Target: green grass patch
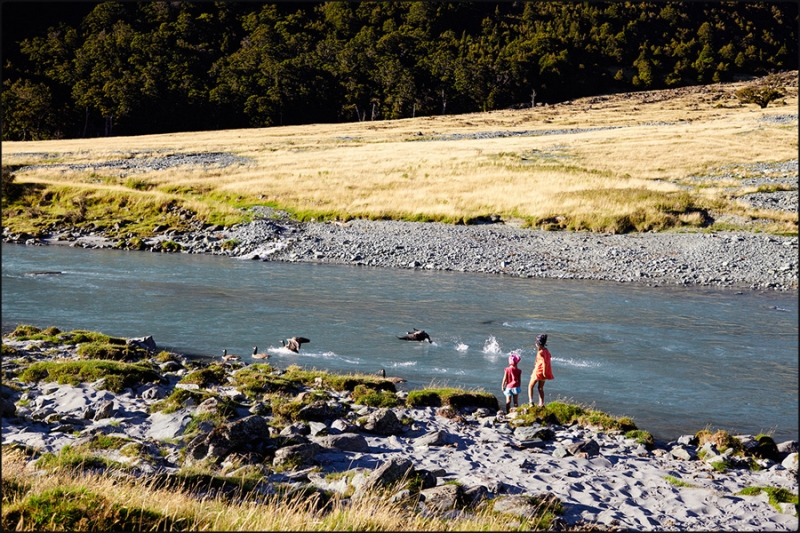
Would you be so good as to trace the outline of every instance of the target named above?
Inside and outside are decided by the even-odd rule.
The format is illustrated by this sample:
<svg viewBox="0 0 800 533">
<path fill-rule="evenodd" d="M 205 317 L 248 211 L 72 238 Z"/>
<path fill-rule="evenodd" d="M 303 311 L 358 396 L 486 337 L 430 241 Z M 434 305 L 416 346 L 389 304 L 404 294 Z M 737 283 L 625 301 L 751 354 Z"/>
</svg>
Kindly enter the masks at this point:
<svg viewBox="0 0 800 533">
<path fill-rule="evenodd" d="M 402 403 L 395 393 L 388 391 L 377 391 L 360 383 L 354 388 L 352 395 L 353 401 L 358 404 L 374 407 L 384 407 L 389 408 L 396 407 L 402 404 Z"/>
<path fill-rule="evenodd" d="M 78 452 L 87 451 L 85 452 L 100 450 L 118 450 L 130 443 L 133 442 L 131 439 L 117 436 L 101 434 L 97 434 L 92 437 L 90 441 L 84 443 L 74 448 Z"/>
<path fill-rule="evenodd" d="M 49 453 L 44 453 L 35 463 L 36 467 L 42 469 L 74 469 L 78 470 L 89 469 L 116 469 L 125 470 L 129 468 L 122 463 L 88 453 L 66 444 L 57 454 Z"/>
<path fill-rule="evenodd" d="M 699 488 L 698 486 L 691 484 L 670 475 L 667 475 L 662 478 L 671 484 L 678 487 L 693 488 Z"/>
<path fill-rule="evenodd" d="M 144 359 L 148 356 L 147 350 L 131 345 L 124 345 L 100 342 L 86 342 L 79 345 L 77 353 L 82 359 L 95 359 L 119 361 L 132 361 Z"/>
<path fill-rule="evenodd" d="M 283 396 L 271 396 L 270 401 L 273 415 L 278 423 L 289 423 L 303 420 L 300 416 L 300 411 L 305 407 L 318 400 L 326 400 L 330 397 L 323 391 L 314 391 L 310 394 L 306 394 L 301 400 L 291 400 Z"/>
<path fill-rule="evenodd" d="M 272 373 L 274 370 L 269 364 L 257 363 L 245 367 L 234 372 L 233 376 L 234 381 L 233 385 L 241 392 L 251 400 L 255 400 L 264 394 L 273 391 L 273 378 Z"/>
<path fill-rule="evenodd" d="M 113 392 L 121 392 L 126 388 L 138 386 L 142 384 L 161 380 L 161 376 L 147 364 L 136 364 L 113 361 L 95 360 L 88 361 L 70 361 L 58 362 L 50 361 L 34 363 L 20 374 L 19 379 L 24 382 L 53 381 L 62 384 L 66 383 L 74 385 L 96 381 L 102 378 L 106 378 L 104 388 Z"/>
<path fill-rule="evenodd" d="M 186 401 L 191 398 L 193 402 L 197 405 L 210 398 L 216 398 L 218 402 L 217 410 L 222 417 L 229 418 L 235 414 L 238 404 L 228 397 L 221 397 L 207 391 L 194 390 L 190 390 L 175 388 L 171 395 L 166 398 L 151 405 L 149 409 L 151 413 L 156 412 L 161 412 L 168 414 L 176 411 L 181 408 Z"/>
<path fill-rule="evenodd" d="M 791 503 L 798 507 L 798 495 L 792 493 L 788 490 L 784 488 L 771 487 L 765 486 L 756 486 L 754 487 L 747 487 L 736 493 L 738 495 L 749 496 L 761 494 L 763 492 L 768 495 L 770 505 L 781 512 L 780 503 Z"/>
<path fill-rule="evenodd" d="M 410 391 L 406 400 L 406 404 L 410 407 L 432 407 L 449 406 L 455 409 L 460 409 L 466 407 L 484 407 L 492 409 L 498 409 L 498 403 L 496 397 L 490 393 L 480 392 L 468 392 L 461 389 L 449 388 L 426 388 L 426 389 Z"/>
<path fill-rule="evenodd" d="M 542 407 L 529 405 L 518 408 L 516 412 L 515 425 L 522 426 L 544 423 L 562 425 L 580 424 L 586 426 L 596 426 L 608 430 L 615 430 L 625 432 L 632 432 L 638 429 L 630 417 L 615 417 L 594 409 L 585 408 L 579 405 L 555 401 Z M 637 436 L 644 438 L 645 431 Z"/>
<path fill-rule="evenodd" d="M 161 351 L 155 356 L 155 361 L 159 363 L 164 363 L 172 361 L 180 362 L 179 357 L 175 354 L 171 352 L 167 351 Z"/>
<path fill-rule="evenodd" d="M 150 187 L 145 181 L 132 179 L 126 184 L 129 188 L 125 190 L 88 188 L 77 185 L 60 186 L 29 183 L 17 183 L 18 194 L 4 203 L 2 220 L 4 227 L 15 233 L 23 232 L 39 236 L 52 227 L 80 227 L 104 228 L 111 237 L 118 236 L 127 238 L 128 234 L 141 238 L 153 236 L 153 228 L 160 226 L 179 231 L 187 231 L 192 218 L 180 215 L 190 211 L 201 222 L 226 226 L 250 221 L 253 216 L 239 210 L 237 201 L 225 195 L 210 193 L 198 195 L 195 190 L 191 192 L 177 190 L 170 192 Z M 123 220 L 130 222 L 114 230 L 114 223 Z M 258 203 L 253 198 L 252 205 Z"/>
<path fill-rule="evenodd" d="M 218 364 L 210 364 L 208 367 L 198 370 L 189 373 L 181 379 L 179 383 L 186 384 L 195 384 L 205 388 L 214 385 L 224 384 L 226 381 L 226 369 L 222 366 Z"/>
<path fill-rule="evenodd" d="M 25 529 L 44 531 L 158 531 L 171 530 L 176 527 L 180 528 L 180 521 L 148 509 L 132 508 L 112 502 L 104 496 L 96 494 L 76 485 L 47 490 L 37 494 L 31 494 L 19 502 L 4 507 L 2 514 L 2 528 L 7 531 L 15 530 L 19 524 L 24 524 Z"/>
<path fill-rule="evenodd" d="M 29 325 L 18 325 L 7 337 L 13 339 L 22 341 L 31 340 L 38 340 L 50 342 L 56 344 L 77 345 L 87 343 L 94 343 L 102 345 L 125 346 L 127 341 L 123 338 L 106 335 L 101 333 L 84 330 L 74 330 L 66 332 L 62 332 L 59 328 L 52 326 L 43 330 L 35 326 Z"/>
<path fill-rule="evenodd" d="M 397 391 L 393 383 L 379 377 L 362 374 L 332 374 L 325 371 L 311 370 L 305 370 L 296 365 L 289 366 L 281 377 L 286 380 L 290 381 L 294 381 L 306 386 L 318 386 L 320 379 L 322 388 L 329 388 L 336 391 L 353 391 L 357 385 L 363 384 L 377 390 Z"/>
</svg>

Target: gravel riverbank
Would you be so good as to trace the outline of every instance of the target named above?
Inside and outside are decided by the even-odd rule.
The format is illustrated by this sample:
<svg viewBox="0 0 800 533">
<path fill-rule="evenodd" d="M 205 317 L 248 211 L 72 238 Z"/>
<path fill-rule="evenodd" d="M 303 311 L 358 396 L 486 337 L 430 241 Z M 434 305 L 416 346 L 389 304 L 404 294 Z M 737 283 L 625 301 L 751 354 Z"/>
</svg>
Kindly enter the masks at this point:
<svg viewBox="0 0 800 533">
<path fill-rule="evenodd" d="M 207 227 L 180 234 L 168 232 L 144 241 L 145 250 L 166 251 L 165 241 L 179 244 L 183 253 L 206 253 L 253 260 L 342 264 L 374 267 L 472 272 L 533 278 L 582 279 L 644 284 L 653 287 L 669 285 L 725 287 L 738 290 L 749 289 L 789 291 L 798 289 L 798 238 L 744 232 L 609 234 L 530 230 L 499 222 L 464 226 L 435 223 L 353 220 L 346 223 L 328 222 L 298 223 L 267 208 L 258 208 L 260 217 L 253 222 L 227 228 Z M 18 235 L 4 234 L 4 241 L 32 244 L 63 244 L 88 248 L 111 248 L 118 244 L 97 232 L 76 232 L 64 231 L 40 240 Z"/>
<path fill-rule="evenodd" d="M 459 226 L 431 223 L 355 220 L 345 224 L 327 223 L 311 223 L 287 228 L 268 222 L 254 223 L 227 231 L 226 238 L 240 241 L 233 255 L 243 258 L 297 262 L 318 262 L 396 268 L 475 272 L 533 278 L 586 279 L 659 285 L 691 285 L 784 290 L 797 289 L 797 266 L 798 241 L 796 237 L 781 237 L 742 233 L 658 233 L 619 235 L 544 231 L 524 229 L 502 224 Z"/>
</svg>

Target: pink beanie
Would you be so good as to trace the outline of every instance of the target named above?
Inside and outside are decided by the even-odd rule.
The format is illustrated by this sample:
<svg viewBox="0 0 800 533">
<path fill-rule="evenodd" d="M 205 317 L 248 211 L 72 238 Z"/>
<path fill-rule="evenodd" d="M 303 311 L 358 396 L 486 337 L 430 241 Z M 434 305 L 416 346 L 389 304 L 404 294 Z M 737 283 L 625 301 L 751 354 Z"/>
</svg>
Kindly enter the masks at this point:
<svg viewBox="0 0 800 533">
<path fill-rule="evenodd" d="M 512 352 L 509 356 L 508 360 L 510 365 L 514 365 L 518 363 L 520 360 L 520 356 L 516 353 Z"/>
</svg>

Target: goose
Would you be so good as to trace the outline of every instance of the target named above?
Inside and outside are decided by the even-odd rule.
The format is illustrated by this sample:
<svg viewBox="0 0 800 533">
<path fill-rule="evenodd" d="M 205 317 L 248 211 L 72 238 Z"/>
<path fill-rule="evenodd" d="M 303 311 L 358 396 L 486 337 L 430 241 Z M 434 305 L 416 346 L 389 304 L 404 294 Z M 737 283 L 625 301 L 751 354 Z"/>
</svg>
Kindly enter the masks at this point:
<svg viewBox="0 0 800 533">
<path fill-rule="evenodd" d="M 254 346 L 253 351 L 252 357 L 258 359 L 266 359 L 270 357 L 271 356 L 267 353 L 258 353 L 257 346 Z"/>
<path fill-rule="evenodd" d="M 302 337 L 294 337 L 290 338 L 285 340 L 287 341 L 281 340 L 282 345 L 287 349 L 297 354 L 300 348 L 303 343 L 309 343 L 310 341 L 309 339 Z"/>
<path fill-rule="evenodd" d="M 428 333 L 423 330 L 414 329 L 414 331 L 410 331 L 404 336 L 397 336 L 397 338 L 402 340 L 417 341 L 422 341 L 426 340 L 430 343 L 433 343 Z"/>
<path fill-rule="evenodd" d="M 223 351 L 222 359 L 226 361 L 236 361 L 241 359 L 240 356 L 231 354 L 229 355 L 227 354 L 227 350 L 223 348 L 222 353 Z"/>
<path fill-rule="evenodd" d="M 387 377 L 386 374 L 385 369 L 381 369 L 380 373 L 382 378 L 395 384 L 404 382 L 408 381 L 406 379 L 398 377 Z"/>
</svg>

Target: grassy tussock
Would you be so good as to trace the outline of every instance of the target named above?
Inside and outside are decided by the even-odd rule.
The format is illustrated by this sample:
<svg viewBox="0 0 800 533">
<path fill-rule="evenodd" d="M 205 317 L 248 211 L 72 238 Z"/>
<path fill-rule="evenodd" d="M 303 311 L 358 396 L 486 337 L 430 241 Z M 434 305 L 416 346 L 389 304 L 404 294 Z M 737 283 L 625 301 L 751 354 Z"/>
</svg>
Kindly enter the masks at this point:
<svg viewBox="0 0 800 533">
<path fill-rule="evenodd" d="M 53 381 L 62 384 L 67 383 L 73 385 L 96 381 L 105 377 L 104 388 L 113 392 L 121 392 L 126 388 L 138 386 L 142 384 L 160 380 L 160 375 L 149 366 L 144 364 L 134 364 L 114 361 L 98 360 L 91 360 L 87 361 L 67 361 L 59 362 L 51 361 L 37 362 L 30 365 L 19 375 L 19 379 L 24 382 Z"/>
<path fill-rule="evenodd" d="M 478 391 L 472 392 L 468 392 L 461 389 L 449 388 L 446 387 L 442 388 L 428 388 L 420 390 L 414 390 L 409 392 L 406 402 L 409 407 L 439 407 L 446 406 L 455 409 L 459 409 L 465 407 L 484 407 L 494 409 L 498 409 L 497 398 L 492 394 Z"/>
<path fill-rule="evenodd" d="M 737 495 L 752 496 L 761 494 L 762 492 L 767 494 L 769 503 L 777 510 L 781 511 L 780 503 L 789 503 L 794 504 L 797 512 L 798 503 L 799 503 L 798 495 L 793 494 L 788 490 L 784 488 L 771 487 L 767 486 L 756 486 L 754 487 L 748 487 L 738 492 Z"/>
<path fill-rule="evenodd" d="M 117 158 L 127 150 L 144 157 L 169 153 L 230 152 L 248 161 L 222 169 L 173 168 L 130 177 L 92 171 L 30 170 L 17 173 L 15 184 L 24 184 L 27 192 L 3 211 L 4 223 L 32 232 L 54 219 L 105 223 L 109 220 L 131 219 L 125 231 L 144 236 L 158 223 L 180 228 L 180 223 L 159 215 L 158 206 L 176 201 L 205 221 L 224 225 L 244 220 L 241 208 L 259 204 L 285 209 L 301 220 L 357 217 L 460 222 L 491 214 L 520 219 L 531 226 L 596 231 L 639 231 L 702 227 L 707 221 L 693 213 L 706 209 L 734 209 L 731 190 L 691 181 L 693 175 L 707 175 L 720 167 L 789 160 L 797 158 L 797 127 L 763 122 L 758 119 L 797 111 L 797 87 L 787 87 L 786 105 L 759 109 L 740 105 L 733 94 L 743 84 L 735 83 L 705 87 L 706 93 L 655 91 L 582 100 L 535 109 L 345 124 L 329 124 L 117 138 L 3 143 L 4 162 L 14 166 L 42 163 L 35 153 L 56 154 L 62 163 L 100 162 Z M 742 206 L 743 214 L 773 221 L 769 231 L 797 234 L 797 215 L 755 211 Z M 441 140 L 440 134 L 539 130 L 549 135 L 453 140 Z M 84 198 L 84 208 L 70 201 L 74 198 Z M 41 200 L 50 193 L 59 201 Z"/>
<path fill-rule="evenodd" d="M 54 531 L 58 530 L 109 531 L 346 531 L 503 531 L 530 530 L 532 522 L 494 513 L 487 509 L 477 512 L 472 516 L 459 516 L 445 520 L 420 515 L 413 510 L 413 505 L 390 501 L 391 492 L 381 493 L 346 504 L 336 495 L 320 506 L 325 496 L 317 492 L 305 498 L 286 498 L 285 494 L 248 500 L 244 492 L 235 497 L 216 495 L 200 496 L 189 487 L 168 485 L 154 478 L 137 480 L 67 468 L 52 471 L 46 476 L 39 476 L 36 471 L 25 468 L 25 456 L 23 452 L 5 447 L 3 451 L 3 489 L 2 528 L 7 531 Z"/>
<path fill-rule="evenodd" d="M 542 407 L 532 405 L 520 406 L 515 412 L 514 424 L 518 426 L 544 422 L 548 424 L 569 425 L 576 423 L 584 426 L 599 427 L 605 430 L 616 430 L 631 434 L 630 438 L 642 439 L 644 443 L 648 442 L 648 432 L 637 432 L 638 428 L 630 417 L 615 417 L 587 406 L 566 403 L 558 401 L 548 403 Z"/>
</svg>

